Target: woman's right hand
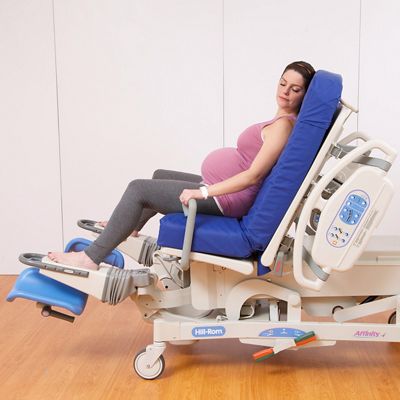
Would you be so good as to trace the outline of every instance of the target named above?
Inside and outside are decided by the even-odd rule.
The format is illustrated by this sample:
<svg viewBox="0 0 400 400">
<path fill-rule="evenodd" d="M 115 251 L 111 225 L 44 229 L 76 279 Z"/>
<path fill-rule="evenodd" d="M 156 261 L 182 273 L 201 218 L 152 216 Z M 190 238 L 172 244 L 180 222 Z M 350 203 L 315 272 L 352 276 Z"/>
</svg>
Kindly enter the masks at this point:
<svg viewBox="0 0 400 400">
<path fill-rule="evenodd" d="M 203 196 L 200 190 L 198 189 L 184 189 L 179 197 L 180 202 L 186 206 L 188 206 L 189 200 L 191 199 L 195 199 L 200 200 L 198 199 L 203 199 Z"/>
</svg>

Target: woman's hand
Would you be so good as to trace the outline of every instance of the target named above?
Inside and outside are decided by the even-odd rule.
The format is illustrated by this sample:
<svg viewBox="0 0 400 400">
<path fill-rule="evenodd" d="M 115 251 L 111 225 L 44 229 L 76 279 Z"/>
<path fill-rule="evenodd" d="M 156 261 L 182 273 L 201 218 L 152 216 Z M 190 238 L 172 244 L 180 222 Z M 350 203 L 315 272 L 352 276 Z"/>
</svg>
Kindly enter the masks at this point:
<svg viewBox="0 0 400 400">
<path fill-rule="evenodd" d="M 198 189 L 187 189 L 183 190 L 179 197 L 180 202 L 186 206 L 188 206 L 188 203 L 190 199 L 203 199 L 203 196 L 200 190 Z"/>
</svg>

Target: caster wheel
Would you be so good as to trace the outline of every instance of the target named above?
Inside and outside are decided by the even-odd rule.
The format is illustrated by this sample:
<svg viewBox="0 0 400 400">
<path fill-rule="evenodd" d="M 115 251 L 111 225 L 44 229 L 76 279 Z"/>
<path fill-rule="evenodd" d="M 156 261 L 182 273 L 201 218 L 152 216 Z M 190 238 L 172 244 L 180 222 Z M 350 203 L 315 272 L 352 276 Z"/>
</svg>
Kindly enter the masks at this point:
<svg viewBox="0 0 400 400">
<path fill-rule="evenodd" d="M 396 312 L 393 312 L 390 316 L 388 320 L 388 324 L 396 324 Z"/>
<path fill-rule="evenodd" d="M 338 305 L 334 307 L 333 306 L 332 313 L 333 314 L 337 311 L 345 309 L 344 308 L 344 307 L 340 305 Z"/>
<path fill-rule="evenodd" d="M 148 380 L 152 380 L 157 378 L 163 373 L 165 366 L 165 361 L 162 355 L 158 358 L 153 366 L 149 367 L 146 363 L 146 359 L 145 355 L 147 350 L 143 350 L 138 353 L 134 359 L 133 364 L 134 369 L 137 374 L 142 378 Z"/>
</svg>

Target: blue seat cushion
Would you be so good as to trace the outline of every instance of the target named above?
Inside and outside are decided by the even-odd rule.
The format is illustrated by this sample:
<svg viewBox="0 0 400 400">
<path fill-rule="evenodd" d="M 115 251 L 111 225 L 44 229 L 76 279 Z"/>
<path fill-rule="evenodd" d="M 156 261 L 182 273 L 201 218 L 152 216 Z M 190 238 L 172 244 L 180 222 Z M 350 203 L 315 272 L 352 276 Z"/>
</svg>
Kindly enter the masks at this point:
<svg viewBox="0 0 400 400">
<path fill-rule="evenodd" d="M 217 255 L 240 258 L 248 258 L 253 252 L 252 248 L 243 231 L 240 226 L 238 219 L 229 217 L 207 215 L 199 213 L 196 217 L 194 234 L 192 244 L 192 251 L 199 252 L 204 252 Z M 161 246 L 181 249 L 183 246 L 186 218 L 183 213 L 173 213 L 163 217 L 160 221 L 160 230 L 157 243 Z"/>
<path fill-rule="evenodd" d="M 217 254 L 233 257 L 245 258 L 252 254 L 258 254 L 265 250 L 301 185 L 310 168 L 331 125 L 340 100 L 342 89 L 342 76 L 325 71 L 318 71 L 314 76 L 305 97 L 295 125 L 288 141 L 279 159 L 263 183 L 253 205 L 246 216 L 239 220 L 223 217 L 198 215 L 194 234 L 195 240 L 192 247 L 192 251 Z M 182 248 L 183 238 L 186 219 L 181 215 L 180 217 L 170 214 L 161 219 L 158 245 L 176 248 Z M 259 273 L 267 273 L 267 269 L 259 269 Z"/>
</svg>

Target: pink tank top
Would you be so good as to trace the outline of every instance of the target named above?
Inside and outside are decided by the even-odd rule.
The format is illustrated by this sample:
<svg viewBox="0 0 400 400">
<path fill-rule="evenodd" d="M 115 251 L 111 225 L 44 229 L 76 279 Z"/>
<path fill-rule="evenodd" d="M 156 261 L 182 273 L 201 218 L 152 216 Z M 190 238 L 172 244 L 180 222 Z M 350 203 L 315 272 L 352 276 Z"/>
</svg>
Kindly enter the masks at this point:
<svg viewBox="0 0 400 400">
<path fill-rule="evenodd" d="M 297 118 L 293 115 L 284 115 L 262 123 L 255 124 L 246 129 L 239 137 L 237 143 L 237 148 L 227 147 L 218 149 L 210 153 L 205 159 L 202 164 L 201 171 L 203 182 L 207 185 L 211 185 L 227 179 L 250 168 L 253 161 L 261 148 L 263 144 L 262 129 L 279 119 L 285 117 L 295 120 Z M 216 196 L 216 200 L 224 215 L 238 218 L 246 215 L 254 201 L 262 182 L 261 181 L 239 192 Z"/>
</svg>

